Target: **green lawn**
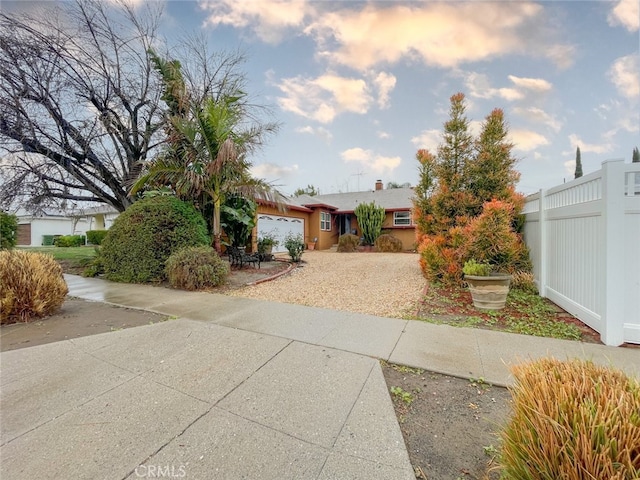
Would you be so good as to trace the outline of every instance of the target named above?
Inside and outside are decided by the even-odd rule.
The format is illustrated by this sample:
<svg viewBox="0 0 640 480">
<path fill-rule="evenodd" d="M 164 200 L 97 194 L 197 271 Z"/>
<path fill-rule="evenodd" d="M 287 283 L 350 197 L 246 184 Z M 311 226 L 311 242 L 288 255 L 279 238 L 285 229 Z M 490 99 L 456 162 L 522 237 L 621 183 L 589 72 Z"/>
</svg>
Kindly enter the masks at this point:
<svg viewBox="0 0 640 480">
<path fill-rule="evenodd" d="M 47 246 L 43 247 L 18 247 L 19 250 L 45 253 L 53 256 L 56 261 L 69 261 L 75 263 L 85 262 L 92 259 L 96 256 L 95 246 L 71 247 L 66 247 Z"/>
</svg>

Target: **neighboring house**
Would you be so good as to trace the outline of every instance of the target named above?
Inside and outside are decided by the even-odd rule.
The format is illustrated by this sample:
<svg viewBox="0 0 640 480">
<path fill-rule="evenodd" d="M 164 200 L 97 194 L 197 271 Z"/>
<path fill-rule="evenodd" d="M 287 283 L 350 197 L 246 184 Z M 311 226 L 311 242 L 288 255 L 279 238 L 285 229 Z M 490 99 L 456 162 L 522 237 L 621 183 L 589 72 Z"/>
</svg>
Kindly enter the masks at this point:
<svg viewBox="0 0 640 480">
<path fill-rule="evenodd" d="M 346 233 L 353 233 L 361 237 L 362 233 L 358 223 L 354 211 L 358 204 L 374 202 L 378 206 L 385 208 L 386 216 L 382 229 L 401 240 L 405 250 L 412 250 L 415 245 L 415 227 L 412 216 L 412 212 L 414 192 L 412 188 L 384 189 L 382 181 L 378 180 L 373 191 L 367 191 L 331 194 L 314 196 L 302 195 L 298 197 L 286 198 L 286 209 L 278 209 L 275 205 L 259 202 L 257 225 L 257 238 L 269 232 L 279 240 L 279 246 L 273 251 L 284 252 L 283 239 L 287 232 L 303 235 L 306 244 L 317 238 L 315 249 L 328 249 L 338 243 L 339 236 Z"/>
<path fill-rule="evenodd" d="M 85 235 L 87 230 L 95 230 L 108 229 L 120 212 L 109 206 L 102 205 L 93 207 L 68 211 L 56 209 L 43 209 L 36 212 L 29 212 L 21 208 L 15 213 L 18 219 L 17 246 L 43 246 L 45 236 L 60 235 Z"/>
</svg>

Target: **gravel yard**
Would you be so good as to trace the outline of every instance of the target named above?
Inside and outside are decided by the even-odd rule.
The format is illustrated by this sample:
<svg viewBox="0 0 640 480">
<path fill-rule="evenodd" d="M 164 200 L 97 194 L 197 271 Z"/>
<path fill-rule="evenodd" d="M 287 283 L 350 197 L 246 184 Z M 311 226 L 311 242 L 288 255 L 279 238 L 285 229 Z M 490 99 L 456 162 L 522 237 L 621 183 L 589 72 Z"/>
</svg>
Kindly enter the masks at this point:
<svg viewBox="0 0 640 480">
<path fill-rule="evenodd" d="M 229 295 L 362 313 L 391 317 L 402 317 L 408 314 L 415 314 L 426 282 L 420 271 L 417 254 L 401 253 L 342 253 L 323 251 L 305 251 L 302 257 L 302 264 L 289 274 L 272 281 L 231 291 Z"/>
</svg>

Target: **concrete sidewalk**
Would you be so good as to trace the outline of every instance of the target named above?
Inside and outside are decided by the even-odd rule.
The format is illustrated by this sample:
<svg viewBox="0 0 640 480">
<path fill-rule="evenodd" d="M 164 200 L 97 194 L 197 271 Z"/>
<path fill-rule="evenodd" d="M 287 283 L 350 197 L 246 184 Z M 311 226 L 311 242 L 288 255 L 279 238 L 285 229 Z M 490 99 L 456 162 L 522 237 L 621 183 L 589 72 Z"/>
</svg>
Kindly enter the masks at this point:
<svg viewBox="0 0 640 480">
<path fill-rule="evenodd" d="M 188 292 L 144 285 L 119 284 L 96 279 L 65 275 L 72 296 L 147 310 L 183 318 L 202 321 L 241 330 L 265 334 L 369 356 L 397 363 L 467 378 L 482 378 L 493 384 L 507 386 L 511 382 L 509 364 L 550 355 L 560 359 L 575 358 L 588 359 L 600 364 L 617 367 L 630 375 L 640 376 L 640 349 L 615 347 L 486 330 L 439 325 L 416 321 L 379 317 L 362 314 L 199 292 Z"/>
<path fill-rule="evenodd" d="M 193 293 L 148 286 L 119 284 L 66 275 L 71 296 L 149 310 L 177 317 L 167 322 L 2 353 L 0 377 L 1 413 L 0 477 L 15 479 L 49 478 L 114 479 L 159 478 L 214 479 L 415 479 L 377 358 L 463 377 L 484 377 L 489 383 L 509 384 L 508 363 L 550 354 L 560 358 L 580 357 L 621 368 L 633 375 L 639 375 L 640 350 L 619 348 L 429 324 L 204 293 Z"/>
</svg>

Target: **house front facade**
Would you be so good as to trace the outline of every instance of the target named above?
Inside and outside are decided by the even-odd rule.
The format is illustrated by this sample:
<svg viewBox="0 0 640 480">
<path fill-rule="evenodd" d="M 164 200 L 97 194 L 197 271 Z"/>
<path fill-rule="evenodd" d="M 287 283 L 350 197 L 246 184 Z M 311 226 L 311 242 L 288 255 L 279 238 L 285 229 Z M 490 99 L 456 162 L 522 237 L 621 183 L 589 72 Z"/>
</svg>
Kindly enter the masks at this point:
<svg viewBox="0 0 640 480">
<path fill-rule="evenodd" d="M 374 190 L 312 196 L 304 195 L 285 199 L 285 208 L 279 211 L 275 205 L 259 202 L 257 225 L 255 230 L 254 241 L 268 233 L 273 234 L 279 239 L 285 237 L 282 232 L 301 233 L 306 243 L 315 242 L 315 249 L 328 249 L 337 244 L 340 236 L 349 233 L 361 236 L 362 232 L 354 212 L 359 204 L 372 202 L 385 209 L 385 219 L 383 225 L 383 233 L 391 234 L 402 242 L 403 250 L 413 250 L 415 246 L 415 226 L 412 215 L 414 193 L 412 188 L 384 189 L 382 182 L 378 179 Z M 275 251 L 285 251 L 282 241 Z"/>
</svg>

